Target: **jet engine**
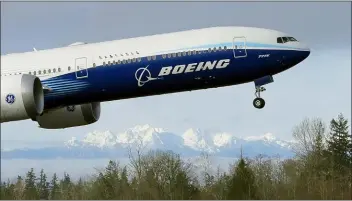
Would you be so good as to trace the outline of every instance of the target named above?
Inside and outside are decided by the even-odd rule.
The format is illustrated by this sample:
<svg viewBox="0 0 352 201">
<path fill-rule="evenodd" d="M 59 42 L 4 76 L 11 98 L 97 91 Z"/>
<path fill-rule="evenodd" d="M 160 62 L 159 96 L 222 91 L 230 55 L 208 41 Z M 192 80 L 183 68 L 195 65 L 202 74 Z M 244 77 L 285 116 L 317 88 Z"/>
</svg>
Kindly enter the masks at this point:
<svg viewBox="0 0 352 201">
<path fill-rule="evenodd" d="M 36 116 L 42 113 L 44 109 L 44 95 L 43 88 L 41 82 L 39 78 L 35 76 L 26 74 L 18 74 L 20 75 L 8 76 L 1 76 L 1 123 L 5 122 L 29 119 L 30 118 L 35 120 Z"/>
<path fill-rule="evenodd" d="M 50 110 L 37 117 L 36 120 L 41 128 L 50 129 L 57 129 L 73 127 L 86 125 L 94 123 L 99 120 L 101 110 L 100 106 L 100 102 L 96 103 L 90 103 L 86 104 L 69 106 L 63 107 L 58 109 Z"/>
</svg>

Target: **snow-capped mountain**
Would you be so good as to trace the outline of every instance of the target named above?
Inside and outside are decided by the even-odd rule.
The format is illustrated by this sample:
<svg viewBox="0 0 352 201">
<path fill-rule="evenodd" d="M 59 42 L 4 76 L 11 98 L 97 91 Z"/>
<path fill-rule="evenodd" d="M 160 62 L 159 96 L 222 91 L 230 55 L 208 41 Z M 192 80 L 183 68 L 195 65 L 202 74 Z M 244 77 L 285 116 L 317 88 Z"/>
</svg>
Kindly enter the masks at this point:
<svg viewBox="0 0 352 201">
<path fill-rule="evenodd" d="M 120 133 L 114 133 L 110 131 L 94 131 L 88 134 L 82 139 L 78 139 L 74 137 L 65 142 L 62 147 L 55 147 L 38 149 L 22 150 L 2 151 L 2 158 L 16 158 L 20 157 L 25 158 L 32 157 L 47 158 L 59 157 L 68 158 L 89 158 L 112 157 L 125 157 L 129 148 L 133 150 L 140 149 L 144 151 L 149 150 L 170 150 L 184 156 L 193 156 L 198 155 L 202 152 L 208 153 L 214 156 L 233 157 L 237 157 L 242 149 L 245 156 L 255 156 L 260 154 L 269 155 L 279 155 L 284 158 L 293 156 L 291 149 L 293 142 L 277 139 L 273 134 L 269 133 L 259 136 L 239 137 L 227 132 L 212 132 L 194 128 L 187 129 L 183 134 L 176 134 L 161 128 L 156 128 L 147 124 L 141 126 L 139 125 Z"/>
</svg>

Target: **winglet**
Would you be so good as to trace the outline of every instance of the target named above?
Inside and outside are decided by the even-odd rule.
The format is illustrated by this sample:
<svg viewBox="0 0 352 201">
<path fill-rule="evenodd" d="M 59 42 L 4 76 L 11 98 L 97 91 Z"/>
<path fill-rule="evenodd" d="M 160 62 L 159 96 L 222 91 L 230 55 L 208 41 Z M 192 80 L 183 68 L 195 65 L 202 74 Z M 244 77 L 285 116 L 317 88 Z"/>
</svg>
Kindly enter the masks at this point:
<svg viewBox="0 0 352 201">
<path fill-rule="evenodd" d="M 35 47 L 34 46 L 33 49 L 36 53 L 37 51 Z"/>
</svg>

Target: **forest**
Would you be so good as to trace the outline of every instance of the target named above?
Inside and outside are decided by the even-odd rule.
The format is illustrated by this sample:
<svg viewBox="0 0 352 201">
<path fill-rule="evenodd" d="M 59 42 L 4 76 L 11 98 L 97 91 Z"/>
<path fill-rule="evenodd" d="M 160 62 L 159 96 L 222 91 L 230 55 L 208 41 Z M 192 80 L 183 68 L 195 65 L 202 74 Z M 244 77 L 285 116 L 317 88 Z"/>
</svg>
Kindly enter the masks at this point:
<svg viewBox="0 0 352 201">
<path fill-rule="evenodd" d="M 295 157 L 288 159 L 282 159 L 260 155 L 254 158 L 248 158 L 242 157 L 230 165 L 227 172 L 218 171 L 209 174 L 206 167 L 197 174 L 193 164 L 184 160 L 177 153 L 161 151 L 151 151 L 144 153 L 139 149 L 134 153 L 130 150 L 130 161 L 128 165 L 123 166 L 117 161 L 110 161 L 105 167 L 89 177 L 73 180 L 69 174 L 65 173 L 63 178 L 58 178 L 57 173 L 48 178 L 43 169 L 37 176 L 33 169 L 14 180 L 1 181 L 1 198 L 6 200 L 35 199 L 73 200 L 80 199 L 145 199 L 152 200 L 156 199 L 185 200 L 190 199 L 201 200 L 218 199 L 222 200 L 273 199 L 329 199 L 352 200 L 352 141 L 349 129 L 349 120 L 340 114 L 327 123 L 318 118 L 306 118 L 292 129 L 292 135 L 297 143 L 294 147 Z M 203 157 L 207 157 L 205 153 Z"/>
</svg>

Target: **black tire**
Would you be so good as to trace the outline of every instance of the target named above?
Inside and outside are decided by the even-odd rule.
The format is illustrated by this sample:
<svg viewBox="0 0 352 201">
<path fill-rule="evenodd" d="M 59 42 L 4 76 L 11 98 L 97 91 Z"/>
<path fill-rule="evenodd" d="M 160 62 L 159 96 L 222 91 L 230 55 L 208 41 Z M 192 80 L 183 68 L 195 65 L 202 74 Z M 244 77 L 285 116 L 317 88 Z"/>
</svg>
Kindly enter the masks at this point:
<svg viewBox="0 0 352 201">
<path fill-rule="evenodd" d="M 262 109 L 265 105 L 265 103 L 264 99 L 260 98 L 255 98 L 253 101 L 253 106 L 258 109 Z"/>
</svg>

